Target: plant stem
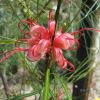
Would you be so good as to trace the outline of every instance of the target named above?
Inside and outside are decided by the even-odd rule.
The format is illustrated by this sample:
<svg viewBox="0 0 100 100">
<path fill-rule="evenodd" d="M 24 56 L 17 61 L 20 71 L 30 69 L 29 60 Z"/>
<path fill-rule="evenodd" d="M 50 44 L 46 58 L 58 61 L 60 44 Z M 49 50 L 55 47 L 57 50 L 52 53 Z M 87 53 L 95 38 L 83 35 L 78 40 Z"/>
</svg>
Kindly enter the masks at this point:
<svg viewBox="0 0 100 100">
<path fill-rule="evenodd" d="M 6 79 L 3 72 L 1 70 L 0 72 L 0 77 L 1 77 L 4 88 L 5 93 L 7 97 L 8 99 L 10 95 L 10 92 L 7 80 Z"/>
<path fill-rule="evenodd" d="M 63 0 L 58 0 L 57 8 L 55 14 L 55 22 L 56 22 L 55 26 L 55 30 L 56 32 L 57 21 L 59 16 L 59 12 L 60 10 L 61 4 Z M 55 32 L 52 38 L 52 43 L 53 43 L 55 35 Z"/>
<path fill-rule="evenodd" d="M 50 68 L 48 66 L 46 73 L 45 81 L 44 85 L 43 96 L 43 100 L 49 100 L 49 91 L 50 79 Z"/>
<path fill-rule="evenodd" d="M 55 14 L 55 18 L 56 24 L 59 16 L 59 13 L 62 1 L 63 0 L 58 0 L 57 9 Z"/>
<path fill-rule="evenodd" d="M 52 64 L 52 56 L 51 59 L 46 59 L 51 61 L 50 62 L 50 63 L 45 64 L 50 67 L 47 67 L 46 73 L 44 86 L 43 95 L 43 100 L 49 100 L 49 91 L 50 87 L 49 89 L 50 81 L 50 68 Z M 61 6 L 62 0 L 58 0 L 57 9 L 55 15 L 55 19 L 57 25 L 57 21 L 59 16 L 59 11 Z M 54 36 L 52 38 L 52 44 L 55 36 L 55 35 L 54 33 Z M 49 62 L 48 60 L 47 62 Z M 55 26 L 56 28 L 56 25 Z M 52 55 L 52 54 L 51 53 L 51 55 Z"/>
<path fill-rule="evenodd" d="M 40 16 L 41 16 L 44 12 L 45 14 L 44 9 L 46 9 L 46 8 L 49 4 L 51 1 L 52 0 L 48 0 L 44 5 L 41 11 L 39 12 L 38 13 L 34 19 Z M 41 6 L 42 6 L 42 5 L 41 4 Z"/>
</svg>

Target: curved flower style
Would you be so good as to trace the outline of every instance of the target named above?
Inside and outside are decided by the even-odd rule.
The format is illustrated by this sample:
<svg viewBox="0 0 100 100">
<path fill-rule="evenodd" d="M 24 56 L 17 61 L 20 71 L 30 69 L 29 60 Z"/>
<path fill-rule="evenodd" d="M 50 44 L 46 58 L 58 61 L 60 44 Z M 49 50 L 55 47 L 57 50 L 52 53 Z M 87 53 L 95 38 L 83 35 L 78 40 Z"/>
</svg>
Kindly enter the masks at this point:
<svg viewBox="0 0 100 100">
<path fill-rule="evenodd" d="M 15 53 L 18 52 L 24 51 L 26 54 L 27 58 L 31 61 L 37 61 L 44 57 L 46 53 L 50 53 L 50 50 L 52 50 L 53 56 L 53 60 L 57 62 L 59 66 L 63 69 L 67 69 L 69 71 L 73 71 L 75 68 L 73 64 L 64 58 L 62 51 L 63 50 L 76 50 L 79 46 L 80 45 L 77 38 L 76 40 L 74 37 L 75 34 L 80 34 L 81 31 L 86 30 L 92 30 L 99 31 L 93 28 L 84 28 L 77 31 L 70 33 L 72 34 L 67 33 L 63 33 L 61 30 L 55 33 L 55 27 L 56 22 L 53 20 L 49 20 L 48 23 L 48 29 L 44 28 L 46 27 L 41 26 L 35 22 L 31 19 L 26 19 L 28 20 L 21 20 L 18 24 L 18 25 L 20 32 L 24 33 L 27 37 L 28 38 L 22 39 L 19 41 L 23 40 L 21 41 L 26 41 L 28 45 L 28 48 L 24 49 L 25 48 L 18 47 L 10 53 L 8 54 L 0 60 L 0 62 L 4 61 L 5 60 Z M 21 23 L 26 23 L 28 27 L 28 30 L 24 31 L 22 30 L 20 26 L 21 26 Z M 70 67 L 70 69 L 67 68 L 67 65 L 71 66 Z M 55 36 L 53 42 L 52 40 L 53 36 Z M 76 43 L 77 45 L 77 47 L 73 47 Z"/>
</svg>

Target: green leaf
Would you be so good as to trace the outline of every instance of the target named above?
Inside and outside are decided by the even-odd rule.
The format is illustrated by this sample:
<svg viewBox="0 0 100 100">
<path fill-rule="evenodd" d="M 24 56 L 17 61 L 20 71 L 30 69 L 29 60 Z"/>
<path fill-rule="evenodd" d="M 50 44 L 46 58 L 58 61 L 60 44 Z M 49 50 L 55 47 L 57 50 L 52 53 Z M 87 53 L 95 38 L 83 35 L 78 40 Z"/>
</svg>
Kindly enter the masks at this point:
<svg viewBox="0 0 100 100">
<path fill-rule="evenodd" d="M 0 44 L 15 44 L 17 42 L 14 40 L 0 40 Z"/>
<path fill-rule="evenodd" d="M 8 98 L 10 99 L 4 99 L 7 100 L 21 100 L 26 97 L 28 97 L 34 95 L 35 95 L 41 91 L 42 90 L 36 90 L 38 91 L 34 91 L 34 92 L 21 95 L 20 95 L 13 97 Z"/>
<path fill-rule="evenodd" d="M 60 79 L 60 83 L 61 81 L 62 86 L 67 97 L 67 100 L 72 100 L 71 92 L 70 92 L 68 87 L 67 82 L 65 82 L 61 77 Z"/>
</svg>

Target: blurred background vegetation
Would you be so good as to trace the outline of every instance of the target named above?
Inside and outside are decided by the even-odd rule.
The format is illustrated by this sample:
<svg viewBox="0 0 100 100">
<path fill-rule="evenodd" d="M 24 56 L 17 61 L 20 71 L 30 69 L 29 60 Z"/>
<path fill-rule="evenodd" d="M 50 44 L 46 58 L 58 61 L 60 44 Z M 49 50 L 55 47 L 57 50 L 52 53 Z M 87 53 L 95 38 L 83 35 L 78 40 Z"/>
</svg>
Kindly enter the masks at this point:
<svg viewBox="0 0 100 100">
<path fill-rule="evenodd" d="M 0 100 L 5 100 L 9 97 L 9 100 L 24 100 L 23 98 L 33 95 L 36 98 L 31 100 L 40 100 L 42 94 L 43 88 L 43 82 L 45 74 L 45 61 L 43 60 L 40 61 L 35 63 L 29 62 L 25 57 L 24 53 L 17 53 L 12 56 L 8 59 L 1 63 L 0 64 L 0 78 L 1 76 L 0 85 Z M 48 14 L 51 9 L 55 12 L 57 8 L 57 0 L 0 0 L 0 58 L 4 57 L 6 52 L 10 51 L 15 48 L 16 44 L 16 40 L 19 39 L 23 38 L 24 36 L 23 34 L 19 32 L 18 25 L 19 20 L 22 20 L 27 18 L 31 18 L 37 22 L 41 25 L 43 25 L 47 28 Z M 73 92 L 73 97 L 75 96 L 77 100 L 88 100 L 82 97 L 81 99 L 76 97 L 78 96 L 79 98 L 80 92 L 77 93 L 75 89 L 68 85 L 70 83 L 71 85 L 74 84 L 74 86 L 84 83 L 84 76 L 86 80 L 86 78 L 89 73 L 95 68 L 90 63 L 94 61 L 95 57 L 97 51 L 96 51 L 90 48 L 94 48 L 98 49 L 98 47 L 96 43 L 96 41 L 98 37 L 97 33 L 88 31 L 89 32 L 85 31 L 81 40 L 80 41 L 81 46 L 80 47 L 77 51 L 70 51 L 64 52 L 64 56 L 69 60 L 74 63 L 76 67 L 75 71 L 70 73 L 67 71 L 62 70 L 57 67 L 55 68 L 56 64 L 55 63 L 51 69 L 52 76 L 51 77 L 51 86 L 49 96 L 51 99 L 49 100 L 58 100 L 56 99 L 57 97 L 58 91 L 63 90 L 65 91 L 65 96 L 61 99 L 64 100 L 72 100 L 72 90 Z M 100 1 L 98 0 L 62 0 L 58 21 L 57 28 L 58 29 L 62 26 L 64 31 L 69 32 L 69 33 L 84 27 L 92 27 L 97 28 L 99 20 L 98 14 L 100 9 Z M 20 45 L 24 46 L 26 45 L 22 44 Z M 25 24 L 23 27 L 26 28 Z M 83 87 L 84 84 L 80 86 Z M 75 92 L 77 94 L 74 94 L 74 90 Z M 80 84 L 80 80 L 82 81 Z"/>
</svg>

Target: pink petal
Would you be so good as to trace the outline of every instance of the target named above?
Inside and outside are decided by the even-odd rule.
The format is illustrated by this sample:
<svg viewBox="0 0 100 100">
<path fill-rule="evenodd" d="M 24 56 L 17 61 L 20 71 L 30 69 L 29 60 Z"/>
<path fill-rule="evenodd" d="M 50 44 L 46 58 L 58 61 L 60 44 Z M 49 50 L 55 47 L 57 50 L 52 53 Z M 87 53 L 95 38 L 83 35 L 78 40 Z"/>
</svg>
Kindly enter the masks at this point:
<svg viewBox="0 0 100 100">
<path fill-rule="evenodd" d="M 75 70 L 75 66 L 70 62 L 65 59 L 62 53 L 62 50 L 59 48 L 53 47 L 53 58 L 58 64 L 61 68 L 67 70 L 71 72 Z M 68 70 L 67 65 L 71 66 L 70 67 Z"/>
<path fill-rule="evenodd" d="M 61 36 L 59 35 L 63 34 L 61 30 L 57 32 L 56 33 L 56 37 Z"/>
<path fill-rule="evenodd" d="M 28 46 L 31 47 L 34 45 L 39 44 L 37 43 L 41 40 L 37 37 L 35 37 L 33 36 L 32 38 L 28 39 Z"/>
<path fill-rule="evenodd" d="M 48 51 L 50 48 L 51 42 L 48 40 L 43 39 L 39 41 L 38 46 L 38 51 L 43 53 L 44 51 L 44 53 Z"/>
<path fill-rule="evenodd" d="M 65 58 L 63 57 L 62 50 L 59 48 L 54 47 L 53 50 L 53 57 L 54 59 L 58 64 L 61 68 L 65 69 L 67 66 L 67 62 Z"/>
<path fill-rule="evenodd" d="M 49 34 L 46 28 L 42 26 L 36 25 L 30 28 L 30 33 L 32 37 L 36 37 L 40 39 L 48 39 L 49 38 Z"/>
<path fill-rule="evenodd" d="M 55 31 L 55 25 L 57 23 L 53 20 L 49 20 L 48 23 L 48 29 L 51 36 L 53 36 Z"/>
<path fill-rule="evenodd" d="M 29 49 L 27 56 L 29 59 L 29 60 L 34 61 L 39 60 L 44 56 L 47 51 L 48 53 L 48 51 L 50 47 L 50 41 L 48 40 L 43 39 L 41 40 L 40 40 L 38 44 L 33 46 L 33 47 Z"/>
<path fill-rule="evenodd" d="M 65 33 L 58 36 L 55 37 L 54 42 L 54 46 L 55 46 L 62 49 L 66 50 L 71 47 L 75 44 L 74 38 L 75 37 L 67 33 L 65 34 Z"/>
<path fill-rule="evenodd" d="M 38 48 L 37 50 L 37 45 L 34 45 L 32 48 L 31 47 L 27 53 L 27 58 L 32 61 L 36 61 L 40 59 L 41 58 L 41 54 L 37 52 Z"/>
</svg>

